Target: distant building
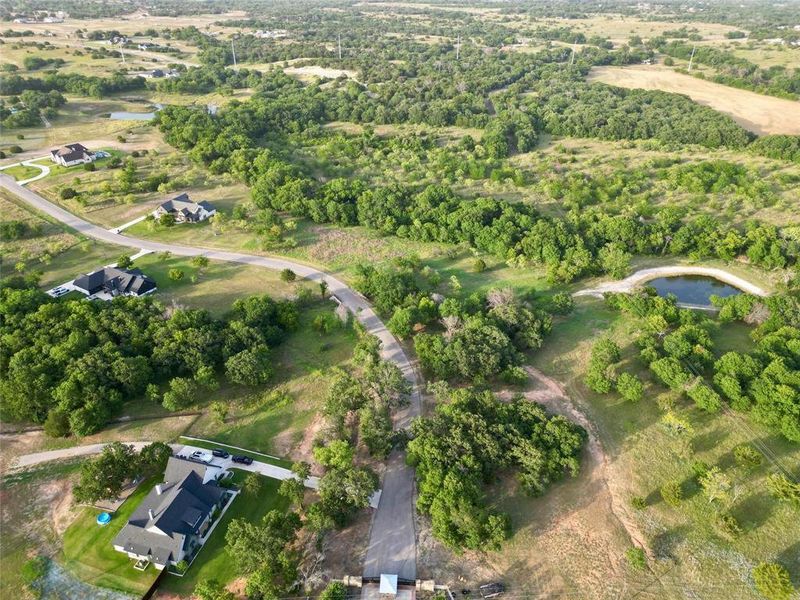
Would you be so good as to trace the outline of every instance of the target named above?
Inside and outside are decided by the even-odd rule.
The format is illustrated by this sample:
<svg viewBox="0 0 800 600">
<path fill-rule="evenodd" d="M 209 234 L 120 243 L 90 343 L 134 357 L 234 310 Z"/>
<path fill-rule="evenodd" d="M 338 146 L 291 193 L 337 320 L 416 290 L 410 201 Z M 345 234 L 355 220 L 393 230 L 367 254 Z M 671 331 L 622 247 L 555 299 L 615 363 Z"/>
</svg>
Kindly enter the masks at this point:
<svg viewBox="0 0 800 600">
<path fill-rule="evenodd" d="M 219 486 L 216 482 L 225 472 L 221 467 L 199 463 L 178 457 L 170 457 L 165 471 L 164 482 L 157 485 L 142 501 L 126 524 L 112 542 L 114 549 L 140 561 L 151 561 L 159 571 L 183 560 L 190 561 L 206 541 L 215 518 L 235 495 L 231 492 Z"/>
<path fill-rule="evenodd" d="M 50 151 L 51 160 L 55 163 L 63 166 L 68 167 L 91 162 L 95 160 L 95 154 L 90 151 L 80 143 L 73 143 Z"/>
<path fill-rule="evenodd" d="M 170 69 L 166 71 L 157 68 L 150 71 L 143 72 L 138 75 L 146 79 L 157 78 L 175 78 L 180 76 L 180 72 L 174 69 Z"/>
<path fill-rule="evenodd" d="M 216 209 L 208 201 L 202 201 L 198 203 L 190 200 L 188 194 L 184 193 L 162 204 L 151 214 L 157 219 L 166 214 L 174 215 L 176 223 L 194 223 L 203 221 L 216 214 Z"/>
<path fill-rule="evenodd" d="M 109 300 L 118 296 L 143 296 L 154 292 L 157 288 L 155 281 L 144 275 L 139 269 L 121 269 L 114 267 L 105 267 L 92 273 L 80 276 L 72 282 L 72 288 L 94 299 Z"/>
</svg>

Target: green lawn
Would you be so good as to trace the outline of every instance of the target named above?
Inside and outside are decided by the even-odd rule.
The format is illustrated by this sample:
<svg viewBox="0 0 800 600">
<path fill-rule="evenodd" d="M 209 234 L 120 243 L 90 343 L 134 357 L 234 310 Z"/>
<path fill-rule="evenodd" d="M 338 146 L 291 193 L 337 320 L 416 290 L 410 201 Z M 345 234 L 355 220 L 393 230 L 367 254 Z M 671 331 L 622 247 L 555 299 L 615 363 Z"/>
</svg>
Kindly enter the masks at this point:
<svg viewBox="0 0 800 600">
<path fill-rule="evenodd" d="M 38 175 L 41 171 L 37 168 L 24 165 L 18 165 L 16 166 L 7 168 L 0 171 L 4 174 L 13 177 L 17 181 L 29 179 Z"/>
<path fill-rule="evenodd" d="M 206 579 L 214 579 L 223 584 L 231 582 L 239 575 L 236 565 L 225 549 L 225 536 L 228 526 L 233 519 L 243 519 L 257 524 L 271 510 L 285 511 L 288 506 L 286 499 L 276 493 L 280 482 L 272 478 L 261 477 L 262 487 L 257 495 L 252 496 L 242 493 L 238 495 L 185 575 L 180 577 L 169 574 L 160 583 L 159 589 L 169 593 L 189 596 L 199 581 Z M 233 469 L 235 483 L 240 483 L 248 472 Z"/>
<path fill-rule="evenodd" d="M 82 581 L 98 586 L 109 588 L 132 594 L 141 595 L 150 587 L 158 575 L 158 571 L 151 565 L 143 572 L 133 569 L 133 561 L 125 554 L 114 550 L 112 540 L 123 527 L 135 509 L 156 483 L 155 478 L 142 483 L 113 516 L 112 521 L 104 527 L 97 525 L 96 520 L 99 510 L 91 508 L 82 508 L 80 514 L 64 533 L 61 559 L 66 569 Z"/>
</svg>

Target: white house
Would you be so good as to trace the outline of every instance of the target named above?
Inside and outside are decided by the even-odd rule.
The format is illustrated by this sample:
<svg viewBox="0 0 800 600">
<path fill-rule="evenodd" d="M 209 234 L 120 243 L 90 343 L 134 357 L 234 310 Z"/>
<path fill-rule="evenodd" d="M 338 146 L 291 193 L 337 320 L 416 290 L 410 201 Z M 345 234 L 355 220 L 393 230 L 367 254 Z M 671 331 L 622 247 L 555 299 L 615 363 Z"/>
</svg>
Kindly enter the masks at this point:
<svg viewBox="0 0 800 600">
<path fill-rule="evenodd" d="M 151 215 L 157 219 L 166 214 L 172 214 L 175 218 L 175 223 L 194 223 L 203 221 L 216 214 L 216 209 L 208 201 L 202 201 L 198 203 L 190 200 L 188 194 L 184 193 L 176 197 L 161 204 Z"/>
<path fill-rule="evenodd" d="M 95 154 L 79 143 L 73 143 L 50 151 L 50 155 L 52 162 L 68 167 L 95 161 Z"/>
</svg>

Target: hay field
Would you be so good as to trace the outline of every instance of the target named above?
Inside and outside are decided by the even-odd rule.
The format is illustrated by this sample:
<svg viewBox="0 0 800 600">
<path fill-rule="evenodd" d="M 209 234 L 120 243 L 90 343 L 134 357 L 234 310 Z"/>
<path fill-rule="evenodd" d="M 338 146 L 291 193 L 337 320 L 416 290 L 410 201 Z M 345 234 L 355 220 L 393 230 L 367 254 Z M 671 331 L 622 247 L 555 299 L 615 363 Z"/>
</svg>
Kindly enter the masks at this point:
<svg viewBox="0 0 800 600">
<path fill-rule="evenodd" d="M 655 65 L 638 65 L 627 67 L 601 67 L 592 69 L 586 80 L 599 82 L 631 89 L 656 89 L 668 92 L 685 94 L 700 104 L 708 106 L 730 116 L 743 127 L 759 135 L 776 134 L 800 134 L 800 103 L 793 101 L 763 95 L 703 80 L 676 72 L 668 68 Z"/>
</svg>

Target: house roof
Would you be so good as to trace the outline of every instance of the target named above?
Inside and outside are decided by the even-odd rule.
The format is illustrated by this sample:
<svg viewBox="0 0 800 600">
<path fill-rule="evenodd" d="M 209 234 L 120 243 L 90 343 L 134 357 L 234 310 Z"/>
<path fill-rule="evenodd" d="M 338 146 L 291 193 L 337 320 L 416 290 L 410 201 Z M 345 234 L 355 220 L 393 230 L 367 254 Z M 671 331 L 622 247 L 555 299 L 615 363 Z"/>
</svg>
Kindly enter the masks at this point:
<svg viewBox="0 0 800 600">
<path fill-rule="evenodd" d="M 205 466 L 172 456 L 168 461 L 164 483 L 150 491 L 133 513 L 128 522 L 114 539 L 114 545 L 123 547 L 125 551 L 144 556 L 150 556 L 154 562 L 165 564 L 179 556 L 187 536 L 196 535 L 202 522 L 221 498 L 225 491 L 214 483 L 203 483 Z"/>
<path fill-rule="evenodd" d="M 71 143 L 73 144 L 68 144 L 59 148 L 51 150 L 51 156 L 57 156 L 63 158 L 65 162 L 70 162 L 74 160 L 81 159 L 86 155 L 90 154 L 90 151 L 86 147 L 79 143 Z"/>
<path fill-rule="evenodd" d="M 114 267 L 105 267 L 92 273 L 81 276 L 74 280 L 73 285 L 85 291 L 89 294 L 93 294 L 103 290 L 113 294 L 132 294 L 141 295 L 156 288 L 156 282 L 145 275 L 138 269 L 125 270 Z"/>
<path fill-rule="evenodd" d="M 160 207 L 161 208 L 168 212 L 181 212 L 184 214 L 194 214 L 200 212 L 201 208 L 209 212 L 214 210 L 213 205 L 206 201 L 202 201 L 198 203 L 191 201 L 187 193 L 184 193 L 161 204 Z"/>
</svg>

